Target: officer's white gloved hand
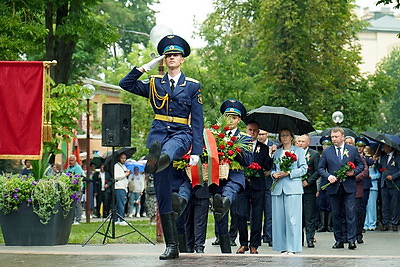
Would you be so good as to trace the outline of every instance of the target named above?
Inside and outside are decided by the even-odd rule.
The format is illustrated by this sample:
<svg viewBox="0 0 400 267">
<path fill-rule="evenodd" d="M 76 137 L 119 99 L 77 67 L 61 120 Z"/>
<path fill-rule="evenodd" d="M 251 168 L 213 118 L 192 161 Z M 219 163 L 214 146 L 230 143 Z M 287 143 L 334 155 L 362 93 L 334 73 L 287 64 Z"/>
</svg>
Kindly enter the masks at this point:
<svg viewBox="0 0 400 267">
<path fill-rule="evenodd" d="M 189 164 L 190 166 L 194 166 L 198 163 L 199 159 L 199 155 L 191 155 L 190 158 Z"/>
<path fill-rule="evenodd" d="M 165 55 L 161 55 L 163 56 L 160 56 L 143 65 L 142 67 L 145 71 L 146 72 L 152 69 L 157 66 L 162 59 L 165 58 Z"/>
</svg>

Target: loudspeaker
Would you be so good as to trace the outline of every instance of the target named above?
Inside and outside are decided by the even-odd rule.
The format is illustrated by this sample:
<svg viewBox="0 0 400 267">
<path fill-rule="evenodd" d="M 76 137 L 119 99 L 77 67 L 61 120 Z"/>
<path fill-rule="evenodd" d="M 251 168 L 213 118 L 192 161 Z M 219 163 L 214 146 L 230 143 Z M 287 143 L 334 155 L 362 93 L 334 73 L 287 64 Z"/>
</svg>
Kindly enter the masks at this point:
<svg viewBox="0 0 400 267">
<path fill-rule="evenodd" d="M 131 146 L 131 105 L 127 104 L 102 104 L 102 146 L 110 147 L 114 147 Z"/>
</svg>

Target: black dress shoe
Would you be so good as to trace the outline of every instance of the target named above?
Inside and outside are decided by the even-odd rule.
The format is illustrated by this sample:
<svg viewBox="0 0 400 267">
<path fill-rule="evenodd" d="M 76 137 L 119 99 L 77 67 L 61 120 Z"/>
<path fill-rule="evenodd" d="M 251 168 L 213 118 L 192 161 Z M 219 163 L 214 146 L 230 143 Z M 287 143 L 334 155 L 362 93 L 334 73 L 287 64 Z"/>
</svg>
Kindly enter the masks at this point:
<svg viewBox="0 0 400 267">
<path fill-rule="evenodd" d="M 312 241 L 308 241 L 307 244 L 308 248 L 314 248 L 315 246 L 313 242 Z"/>
<path fill-rule="evenodd" d="M 233 240 L 231 240 L 230 245 L 233 246 L 237 246 L 236 242 Z"/>
<path fill-rule="evenodd" d="M 218 236 L 216 239 L 212 244 L 212 245 L 219 246 L 220 244 Z"/>
<path fill-rule="evenodd" d="M 396 231 L 397 233 L 398 229 L 398 227 L 399 226 L 396 225 L 392 226 L 392 231 Z"/>
<path fill-rule="evenodd" d="M 381 229 L 381 231 L 388 231 L 389 229 L 389 227 L 387 226 L 383 226 Z"/>
<path fill-rule="evenodd" d="M 198 247 L 200 248 L 195 248 L 195 252 L 198 253 L 204 253 L 204 248 L 202 247 Z"/>
<path fill-rule="evenodd" d="M 357 247 L 355 243 L 356 242 L 349 242 L 348 249 L 353 250 Z"/>
<path fill-rule="evenodd" d="M 342 242 L 337 241 L 332 247 L 333 249 L 337 249 L 344 248 L 344 243 Z"/>
<path fill-rule="evenodd" d="M 357 237 L 356 239 L 358 244 L 360 244 L 364 243 L 363 238 L 361 237 Z"/>
</svg>

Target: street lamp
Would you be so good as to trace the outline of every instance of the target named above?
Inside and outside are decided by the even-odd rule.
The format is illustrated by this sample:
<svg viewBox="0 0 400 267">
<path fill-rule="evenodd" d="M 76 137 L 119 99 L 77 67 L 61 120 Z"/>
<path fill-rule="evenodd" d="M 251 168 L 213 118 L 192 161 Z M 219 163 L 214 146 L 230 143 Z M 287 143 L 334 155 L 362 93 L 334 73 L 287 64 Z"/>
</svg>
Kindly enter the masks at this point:
<svg viewBox="0 0 400 267">
<path fill-rule="evenodd" d="M 337 126 L 339 126 L 339 124 L 343 122 L 344 118 L 344 116 L 342 112 L 340 111 L 335 111 L 332 115 L 332 119 L 334 123 L 336 123 Z"/>
<path fill-rule="evenodd" d="M 86 84 L 81 88 L 85 90 L 84 91 L 83 96 L 86 101 L 87 106 L 86 113 L 87 124 L 86 137 L 86 164 L 87 168 L 86 187 L 86 209 L 85 207 L 86 221 L 88 223 L 90 223 L 90 208 L 91 204 L 90 191 L 90 141 L 90 114 L 89 116 L 90 110 L 89 103 L 91 99 L 93 99 L 96 90 L 94 86 L 90 84 Z"/>
</svg>

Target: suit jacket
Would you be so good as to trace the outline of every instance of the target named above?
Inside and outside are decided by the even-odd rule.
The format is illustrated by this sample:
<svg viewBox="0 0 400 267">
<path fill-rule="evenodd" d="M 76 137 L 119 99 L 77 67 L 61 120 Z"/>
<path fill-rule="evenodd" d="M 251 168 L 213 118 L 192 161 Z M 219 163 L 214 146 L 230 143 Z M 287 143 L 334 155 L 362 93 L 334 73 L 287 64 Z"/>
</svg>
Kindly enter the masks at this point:
<svg viewBox="0 0 400 267">
<path fill-rule="evenodd" d="M 101 181 L 100 172 L 96 171 L 93 175 L 94 189 L 94 193 L 97 193 L 101 192 L 101 185 L 102 187 Z M 109 172 L 105 172 L 105 184 L 108 184 L 108 188 L 104 191 L 109 192 L 110 192 L 112 184 L 113 181 L 111 176 Z"/>
<path fill-rule="evenodd" d="M 253 160 L 253 157 L 251 149 L 251 137 L 245 133 L 238 130 L 232 135 L 242 139 L 244 143 L 248 144 L 249 146 L 249 150 L 245 150 L 243 149 L 241 154 L 237 155 L 234 159 L 239 162 L 243 167 L 244 168 L 251 164 Z M 244 173 L 243 169 L 239 170 L 229 170 L 229 174 L 228 177 L 233 181 L 241 185 L 244 189 L 246 186 L 245 180 Z"/>
<path fill-rule="evenodd" d="M 356 147 L 349 145 L 345 144 L 341 162 L 338 158 L 336 151 L 335 146 L 331 146 L 325 149 L 323 152 L 319 163 L 318 170 L 322 180 L 321 185 L 329 183 L 328 178 L 331 175 L 335 176 L 338 175 L 334 172 L 339 170 L 346 164 L 350 161 L 356 165 L 356 169 L 354 171 L 355 175 L 353 176 L 348 176 L 343 184 L 344 188 L 347 193 L 356 193 L 356 180 L 355 176 L 361 173 L 364 168 L 364 165 Z M 339 191 L 339 186 L 341 182 L 339 180 L 327 187 L 328 194 L 335 194 Z M 348 154 L 344 154 L 345 150 Z"/>
<path fill-rule="evenodd" d="M 363 180 L 369 178 L 369 169 L 366 160 L 362 154 L 360 154 L 360 156 L 364 165 L 364 168 L 361 173 L 359 173 L 356 177 L 356 188 L 357 186 L 356 198 L 362 198 L 364 193 L 363 190 L 364 192 Z"/>
<path fill-rule="evenodd" d="M 271 169 L 273 163 L 271 157 L 269 155 L 269 147 L 266 145 L 258 141 L 256 141 L 255 150 L 253 153 L 253 162 L 257 163 L 264 169 L 259 171 L 258 170 L 259 176 L 259 177 L 252 176 L 248 177 L 246 181 L 251 188 L 255 190 L 265 190 L 266 188 L 266 180 L 268 177 L 269 182 L 272 183 L 271 177 L 269 175 L 266 179 L 264 171 L 265 170 L 268 171 Z"/>
<path fill-rule="evenodd" d="M 389 163 L 387 163 L 388 159 L 388 155 L 381 156 L 381 160 L 379 164 L 377 164 L 378 170 L 382 169 L 383 167 L 386 171 L 382 171 L 381 181 L 380 185 L 382 188 L 386 185 L 387 188 L 394 188 L 396 187 L 392 184 L 394 183 L 399 189 L 400 187 L 400 155 L 395 151 Z M 385 178 L 389 175 L 392 175 L 393 179 L 393 183 Z"/>
<path fill-rule="evenodd" d="M 319 178 L 318 167 L 320 156 L 319 152 L 310 148 L 309 147 L 305 155 L 306 160 L 308 167 L 306 181 L 307 179 L 308 184 L 307 186 L 303 188 L 305 194 L 315 194 L 317 191 L 317 179 Z"/>
<path fill-rule="evenodd" d="M 183 144 L 187 144 L 187 151 L 192 144 L 192 155 L 201 155 L 203 150 L 203 133 L 204 123 L 202 102 L 200 84 L 198 81 L 188 78 L 182 73 L 176 85 L 175 89 L 171 91 L 167 74 L 163 76 L 160 75 L 152 76 L 150 80 L 154 80 L 155 87 L 158 95 L 162 97 L 169 95 L 164 107 L 160 108 L 164 102 L 153 97 L 152 98 L 150 86 L 151 82 L 138 80 L 142 73 L 135 67 L 119 82 L 120 87 L 127 91 L 144 97 L 149 98 L 155 114 L 164 115 L 188 119 L 191 113 L 191 126 L 184 124 L 159 120 L 154 119 L 147 140 L 147 147 L 149 147 L 156 141 L 162 143 L 171 136 L 175 136 L 179 135 Z"/>
<path fill-rule="evenodd" d="M 295 153 L 297 157 L 297 161 L 293 162 L 289 176 L 282 177 L 277 183 L 274 190 L 271 193 L 271 195 L 281 195 L 282 193 L 287 194 L 303 194 L 303 189 L 301 177 L 307 173 L 307 165 L 305 157 L 305 153 L 304 149 L 299 147 L 291 146 L 290 152 Z M 271 171 L 271 178 L 275 172 L 281 171 L 278 160 L 284 153 L 283 148 L 279 148 L 274 155 L 274 162 L 273 167 Z"/>
</svg>

